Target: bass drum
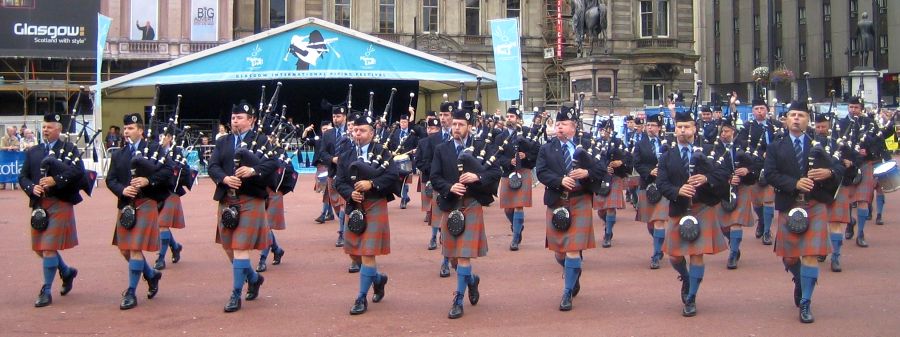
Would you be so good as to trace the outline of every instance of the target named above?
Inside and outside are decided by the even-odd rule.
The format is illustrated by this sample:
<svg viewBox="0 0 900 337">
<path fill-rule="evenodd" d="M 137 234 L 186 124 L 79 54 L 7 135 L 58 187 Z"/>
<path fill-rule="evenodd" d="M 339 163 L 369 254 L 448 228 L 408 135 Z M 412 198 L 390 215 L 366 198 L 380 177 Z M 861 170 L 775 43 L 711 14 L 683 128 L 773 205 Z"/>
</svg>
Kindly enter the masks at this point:
<svg viewBox="0 0 900 337">
<path fill-rule="evenodd" d="M 405 154 L 400 154 L 393 157 L 393 160 L 397 165 L 401 176 L 407 176 L 413 172 L 413 165 L 409 156 Z"/>
</svg>

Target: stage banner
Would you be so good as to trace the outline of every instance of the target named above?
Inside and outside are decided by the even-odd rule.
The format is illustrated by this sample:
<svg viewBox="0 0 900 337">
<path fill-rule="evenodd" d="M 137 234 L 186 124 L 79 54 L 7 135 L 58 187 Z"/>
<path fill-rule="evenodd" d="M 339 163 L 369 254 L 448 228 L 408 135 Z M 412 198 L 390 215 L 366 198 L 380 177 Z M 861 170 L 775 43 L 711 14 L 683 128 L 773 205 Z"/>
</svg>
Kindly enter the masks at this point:
<svg viewBox="0 0 900 337">
<path fill-rule="evenodd" d="M 200 42 L 205 41 L 218 41 L 218 21 L 219 17 L 218 0 L 191 0 L 191 41 L 196 41 Z"/>
<path fill-rule="evenodd" d="M 18 183 L 18 176 L 25 160 L 25 152 L 15 151 L 0 150 L 0 183 Z"/>
<path fill-rule="evenodd" d="M 504 19 L 490 20 L 494 58 L 496 72 L 498 96 L 499 100 L 504 101 L 518 100 L 522 86 L 522 70 L 521 51 L 518 21 L 517 17 L 516 18 Z"/>
<path fill-rule="evenodd" d="M 78 0 L 24 1 L 2 0 L 0 4 L 0 51 L 0 57 L 41 57 L 64 58 L 89 58 L 94 56 L 95 37 L 97 36 L 95 14 L 100 11 L 100 0 Z"/>
<path fill-rule="evenodd" d="M 135 23 L 130 28 L 130 40 L 143 40 L 150 41 L 159 40 L 156 31 L 158 24 L 158 15 L 159 9 L 158 0 L 131 0 L 131 21 Z"/>
</svg>

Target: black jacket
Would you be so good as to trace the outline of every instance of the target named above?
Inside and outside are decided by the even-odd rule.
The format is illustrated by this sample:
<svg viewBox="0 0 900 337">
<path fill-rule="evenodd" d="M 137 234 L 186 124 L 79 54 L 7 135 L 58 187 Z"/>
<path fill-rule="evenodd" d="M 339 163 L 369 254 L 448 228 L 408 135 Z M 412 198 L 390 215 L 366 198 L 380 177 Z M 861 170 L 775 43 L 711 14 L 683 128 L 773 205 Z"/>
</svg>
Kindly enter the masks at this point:
<svg viewBox="0 0 900 337">
<path fill-rule="evenodd" d="M 460 173 L 457 166 L 458 158 L 454 141 L 440 143 L 436 148 L 431 163 L 430 178 L 434 191 L 438 193 L 437 202 L 442 211 L 449 211 L 455 209 L 459 196 L 450 192 L 450 187 L 459 181 Z M 479 181 L 468 185 L 465 196 L 474 198 L 483 206 L 489 205 L 494 201 L 493 196 L 496 192 L 501 173 L 499 166 L 495 164 L 484 168 L 483 172 L 478 172 Z M 477 140 L 470 134 L 468 141 L 470 146 L 473 146 L 477 155 L 483 148 L 488 155 L 494 152 L 494 147 L 482 140 Z M 435 133 L 440 138 L 441 134 Z"/>
<path fill-rule="evenodd" d="M 106 177 L 106 183 L 109 190 L 118 197 L 118 202 L 117 207 L 120 209 L 130 203 L 131 199 L 122 194 L 125 188 L 130 185 L 132 177 L 131 171 L 132 167 L 132 159 L 136 154 L 132 153 L 130 144 L 127 144 L 112 154 L 111 160 Z M 149 185 L 141 189 L 137 198 L 143 197 L 152 199 L 159 202 L 165 200 L 170 194 L 173 188 L 173 173 L 171 167 L 166 164 L 157 164 L 151 173 L 144 177 L 149 179 Z M 149 142 L 145 139 L 138 144 L 138 148 L 141 153 L 151 156 L 159 150 L 159 144 L 155 142 Z"/>
<path fill-rule="evenodd" d="M 85 174 L 83 162 L 79 160 L 76 164 L 66 164 L 59 162 L 51 166 L 46 173 L 54 178 L 56 185 L 45 191 L 45 196 L 50 196 L 69 203 L 78 204 L 83 200 L 79 192 L 79 183 Z M 41 164 L 45 156 L 45 144 L 39 144 L 27 150 L 25 154 L 25 160 L 19 174 L 18 180 L 21 188 L 29 197 L 32 204 L 40 199 L 32 193 L 35 186 L 43 176 L 41 172 Z M 53 153 L 58 156 L 62 153 L 67 153 L 74 150 L 73 158 L 80 158 L 80 154 L 75 144 L 58 140 L 53 148 Z"/>
<path fill-rule="evenodd" d="M 343 136 L 338 137 L 337 128 L 333 128 L 324 133 L 324 134 L 321 138 L 321 151 L 318 157 L 322 163 L 329 165 L 328 174 L 329 177 L 334 177 L 337 169 L 337 165 L 333 163 L 332 158 L 339 157 L 345 147 L 349 147 L 352 143 L 350 138 L 351 136 L 346 129 L 348 125 L 344 124 L 343 128 L 345 129 Z"/>
<path fill-rule="evenodd" d="M 669 217 L 676 217 L 686 215 L 691 202 L 705 204 L 709 206 L 716 206 L 728 192 L 728 175 L 727 168 L 706 157 L 712 150 L 712 145 L 704 145 L 702 153 L 698 151 L 692 152 L 691 161 L 694 166 L 694 174 L 704 174 L 707 178 L 707 183 L 699 187 L 692 200 L 678 194 L 679 189 L 688 181 L 689 174 L 684 167 L 679 146 L 677 144 L 670 147 L 660 159 L 658 174 L 656 181 L 657 186 L 662 195 L 669 200 Z"/>
<path fill-rule="evenodd" d="M 420 140 L 417 149 L 417 153 L 415 157 L 415 165 L 421 174 L 420 178 L 427 182 L 430 180 L 431 166 L 435 149 L 440 144 L 446 142 L 442 138 L 442 134 L 440 131 Z"/>
<path fill-rule="evenodd" d="M 545 144 L 540 147 L 535 169 L 538 180 L 545 186 L 544 203 L 547 206 L 553 206 L 558 202 L 561 195 L 566 189 L 562 186 L 562 178 L 568 173 L 564 165 L 563 151 L 561 143 L 558 138 L 553 138 Z M 591 193 L 590 186 L 596 182 L 600 182 L 606 174 L 606 168 L 608 163 L 596 160 L 588 156 L 585 156 L 592 162 L 586 163 L 577 163 L 573 162 L 573 168 L 587 168 L 589 172 L 589 176 L 577 182 L 582 186 L 584 192 Z M 582 138 L 581 145 L 585 147 L 589 146 L 587 139 Z"/>
<path fill-rule="evenodd" d="M 648 185 L 654 182 L 656 178 L 649 174 L 658 164 L 658 158 L 651 143 L 651 138 L 645 134 L 636 145 L 633 152 L 632 159 L 634 166 L 639 175 L 641 180 L 640 185 L 641 189 L 646 189 Z M 674 140 L 666 139 L 662 137 L 656 137 L 659 149 L 660 157 L 667 151 L 670 145 L 674 144 Z"/>
<path fill-rule="evenodd" d="M 389 148 L 392 152 L 401 153 L 405 153 L 410 151 L 416 149 L 418 142 L 418 135 L 412 125 L 410 123 L 410 127 L 406 130 L 407 134 L 401 145 L 401 129 L 397 128 L 393 133 L 390 138 Z"/>
<path fill-rule="evenodd" d="M 219 201 L 223 200 L 229 187 L 224 182 L 225 177 L 234 175 L 236 169 L 234 164 L 235 152 L 234 144 L 235 140 L 235 134 L 230 134 L 220 138 L 216 142 L 216 146 L 210 159 L 208 171 L 210 177 L 217 186 L 212 199 Z M 243 179 L 241 187 L 236 191 L 241 195 L 246 195 L 257 198 L 268 198 L 268 193 L 266 189 L 271 174 L 275 172 L 278 166 L 277 158 L 264 158 L 259 164 L 252 167 L 256 172 L 255 176 Z M 249 147 L 254 138 L 255 132 L 248 132 L 242 142 Z M 267 144 L 265 135 L 256 136 L 257 144 Z"/>
<path fill-rule="evenodd" d="M 752 156 L 752 153 L 745 152 L 735 143 L 732 144 L 730 149 L 726 149 L 724 143 L 717 142 L 714 148 L 716 156 L 716 160 L 721 160 L 722 165 L 725 166 L 729 179 L 736 169 L 741 168 L 747 168 L 749 173 L 741 178 L 740 185 L 752 185 L 756 183 L 759 177 L 759 174 L 763 167 L 763 162 L 761 157 L 757 156 Z"/>
<path fill-rule="evenodd" d="M 765 127 L 754 119 L 744 124 L 744 127 L 738 134 L 735 142 L 742 148 L 749 148 L 750 152 L 756 150 L 761 157 L 766 151 L 767 144 L 763 131 L 769 135 L 769 143 L 773 143 L 783 135 L 783 124 L 779 121 L 770 119 L 766 121 Z"/>
<path fill-rule="evenodd" d="M 799 178 L 806 175 L 809 168 L 808 159 L 804 160 L 804 166 L 800 166 L 796 159 L 792 141 L 788 135 L 771 145 L 767 151 L 764 169 L 765 178 L 775 190 L 775 208 L 779 211 L 787 211 L 794 207 L 800 191 L 796 189 L 796 184 Z M 839 160 L 829 155 L 818 157 L 827 161 L 823 164 L 815 165 L 821 168 L 830 168 L 833 176 L 825 180 L 816 182 L 813 190 L 810 194 L 811 198 L 824 203 L 829 203 L 833 201 L 834 194 L 837 188 L 839 177 L 843 175 L 845 169 Z M 802 158 L 809 158 L 810 151 L 812 151 L 812 143 L 810 137 L 804 136 L 803 154 Z"/>
<path fill-rule="evenodd" d="M 351 148 L 341 154 L 338 165 L 337 174 L 334 181 L 334 187 L 343 198 L 348 201 L 347 208 L 349 213 L 358 205 L 352 200 L 351 195 L 354 190 L 354 185 L 357 181 L 364 180 L 371 180 L 373 184 L 372 189 L 365 193 L 366 197 L 372 197 L 383 198 L 389 201 L 394 200 L 394 194 L 396 187 L 399 182 L 399 172 L 396 164 L 391 161 L 388 152 L 384 151 L 382 146 L 373 142 L 368 146 L 366 155 L 370 161 L 369 165 L 375 167 L 380 166 L 386 161 L 389 163 L 380 174 L 374 177 L 358 177 L 355 181 L 350 174 L 350 165 L 354 162 L 362 160 L 356 154 L 355 148 Z M 380 161 L 376 160 L 379 153 L 382 157 Z"/>
<path fill-rule="evenodd" d="M 605 141 L 599 138 L 598 137 L 595 152 L 595 157 L 598 156 L 596 151 L 600 150 L 599 155 L 603 161 L 607 163 L 617 160 L 621 160 L 623 163 L 620 167 L 615 168 L 613 174 L 621 178 L 624 178 L 629 176 L 633 170 L 633 156 L 627 150 L 624 143 L 621 139 L 612 136 L 610 139 Z"/>
<path fill-rule="evenodd" d="M 527 169 L 533 169 L 536 165 L 537 158 L 540 148 L 539 144 L 527 138 L 531 133 L 531 129 L 523 126 L 518 128 L 514 133 L 514 137 L 510 138 L 509 130 L 505 128 L 497 134 L 493 141 L 494 144 L 501 144 L 508 139 L 507 144 L 498 154 L 497 157 L 504 176 L 511 174 L 517 168 L 511 162 L 512 158 L 516 157 L 518 152 L 525 153 L 525 158 L 521 160 L 520 167 Z"/>
</svg>

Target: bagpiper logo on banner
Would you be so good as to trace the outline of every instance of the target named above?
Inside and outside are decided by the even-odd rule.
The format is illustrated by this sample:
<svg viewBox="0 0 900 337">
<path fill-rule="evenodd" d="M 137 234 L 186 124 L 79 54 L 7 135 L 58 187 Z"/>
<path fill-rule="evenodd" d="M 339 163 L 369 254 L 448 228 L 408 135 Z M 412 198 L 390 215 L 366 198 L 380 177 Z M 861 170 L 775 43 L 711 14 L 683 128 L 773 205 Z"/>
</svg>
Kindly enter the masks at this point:
<svg viewBox="0 0 900 337">
<path fill-rule="evenodd" d="M 0 151 L 0 183 L 18 183 L 18 176 L 22 168 L 25 157 L 25 153 L 16 151 Z"/>
<path fill-rule="evenodd" d="M 513 18 L 509 19 L 490 20 L 495 67 L 497 80 L 498 98 L 505 101 L 516 100 L 519 98 L 519 93 L 522 89 L 522 81 L 521 50 L 518 26 L 518 19 Z"/>
</svg>

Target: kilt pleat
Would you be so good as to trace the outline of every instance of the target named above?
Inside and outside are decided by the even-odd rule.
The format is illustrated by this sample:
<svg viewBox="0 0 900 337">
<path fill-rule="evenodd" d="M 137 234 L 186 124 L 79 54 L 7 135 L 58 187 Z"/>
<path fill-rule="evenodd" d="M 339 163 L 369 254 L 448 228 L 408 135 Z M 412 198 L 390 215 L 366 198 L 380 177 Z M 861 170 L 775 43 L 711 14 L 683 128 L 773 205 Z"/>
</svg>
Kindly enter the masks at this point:
<svg viewBox="0 0 900 337">
<path fill-rule="evenodd" d="M 448 213 L 442 214 L 440 223 L 442 240 L 442 255 L 446 257 L 455 258 L 472 258 L 486 256 L 488 249 L 487 240 L 484 223 L 483 207 L 473 198 L 464 198 L 463 201 L 464 208 L 463 213 L 465 217 L 465 229 L 463 233 L 458 236 L 454 236 L 449 233 L 446 222 Z"/>
<path fill-rule="evenodd" d="M 437 199 L 432 199 L 430 203 L 430 208 L 432 212 L 430 220 L 432 227 L 441 228 L 441 224 L 445 221 L 444 217 L 447 213 L 443 212 L 437 204 Z"/>
<path fill-rule="evenodd" d="M 281 192 L 276 192 L 268 188 L 268 196 L 266 212 L 267 212 L 267 218 L 269 226 L 272 230 L 286 230 L 286 224 L 284 200 L 284 194 Z"/>
<path fill-rule="evenodd" d="M 860 168 L 862 174 L 862 178 L 860 182 L 856 187 L 853 197 L 850 201 L 855 202 L 861 201 L 871 203 L 873 198 L 873 195 L 876 183 L 874 176 L 874 161 L 864 161 Z"/>
<path fill-rule="evenodd" d="M 560 253 L 573 252 L 594 248 L 596 248 L 596 242 L 593 225 L 592 197 L 589 193 L 584 195 L 575 197 L 568 200 L 562 200 L 552 207 L 548 207 L 546 211 L 546 246 L 549 250 Z M 570 214 L 571 224 L 567 231 L 563 232 L 556 230 L 552 224 L 552 212 L 554 208 L 567 206 Z"/>
<path fill-rule="evenodd" d="M 646 195 L 646 190 L 638 190 L 638 198 L 637 221 L 648 223 L 655 221 L 668 221 L 668 214 L 669 204 L 668 199 L 663 197 L 655 204 L 650 204 Z"/>
<path fill-rule="evenodd" d="M 344 250 L 346 254 L 357 256 L 371 256 L 386 255 L 390 253 L 390 229 L 387 202 L 384 198 L 378 199 L 367 199 L 363 201 L 362 207 L 365 214 L 366 230 L 360 235 L 347 230 L 344 234 Z"/>
<path fill-rule="evenodd" d="M 533 177 L 531 169 L 522 168 L 516 171 L 522 176 L 522 186 L 517 190 L 509 187 L 509 176 L 501 178 L 499 192 L 499 208 L 504 209 L 526 207 L 532 207 L 532 191 Z"/>
<path fill-rule="evenodd" d="M 116 222 L 114 236 L 112 244 L 118 246 L 119 250 L 146 251 L 159 251 L 158 201 L 148 198 L 140 198 L 135 200 L 136 222 L 134 227 L 130 229 L 126 229 L 120 226 Z"/>
<path fill-rule="evenodd" d="M 425 181 L 424 183 L 420 177 L 417 190 L 420 192 L 421 202 L 420 209 L 424 212 L 430 211 L 432 207 L 432 198 L 428 196 L 424 193 L 425 185 Z"/>
<path fill-rule="evenodd" d="M 754 184 L 752 187 L 753 194 L 752 192 L 753 200 L 752 205 L 755 207 L 760 207 L 767 203 L 774 203 L 775 196 L 773 187 L 769 185 L 763 186 L 759 186 L 758 184 Z"/>
<path fill-rule="evenodd" d="M 678 229 L 678 223 L 681 217 L 670 217 L 668 222 L 664 247 L 663 248 L 664 253 L 671 256 L 685 256 L 709 254 L 715 254 L 728 249 L 727 243 L 719 227 L 716 218 L 718 211 L 716 207 L 712 207 L 702 204 L 694 204 L 690 214 L 697 218 L 700 224 L 701 231 L 700 236 L 694 242 L 689 242 L 681 239 Z"/>
<path fill-rule="evenodd" d="M 830 250 L 830 245 L 828 227 L 828 213 L 826 205 L 811 200 L 806 208 L 810 221 L 809 228 L 804 234 L 796 234 L 792 233 L 787 230 L 787 212 L 783 212 L 779 211 L 777 217 L 778 231 L 775 240 L 775 252 L 777 256 L 784 257 L 819 256 L 824 256 L 828 254 Z"/>
<path fill-rule="evenodd" d="M 158 222 L 160 228 L 174 228 L 181 229 L 186 227 L 185 218 L 181 198 L 178 194 L 172 193 L 164 201 L 163 206 L 159 213 Z"/>
<path fill-rule="evenodd" d="M 728 227 L 737 224 L 739 224 L 744 227 L 751 227 L 755 225 L 754 219 L 754 215 L 752 207 L 752 186 L 741 185 L 737 187 L 736 186 L 737 202 L 736 208 L 730 212 L 726 212 L 720 204 L 716 206 L 719 212 L 719 219 L 721 227 Z"/>
<path fill-rule="evenodd" d="M 215 242 L 222 245 L 223 249 L 234 250 L 259 250 L 267 248 L 270 244 L 268 236 L 269 229 L 266 217 L 265 203 L 265 199 L 261 199 L 243 195 L 236 197 L 229 197 L 219 203 L 217 211 L 217 229 Z M 237 227 L 233 229 L 226 229 L 221 224 L 221 216 L 222 210 L 228 205 L 238 205 L 239 209 L 239 223 Z"/>
<path fill-rule="evenodd" d="M 828 217 L 828 222 L 841 223 L 846 224 L 850 222 L 850 212 L 849 208 L 850 200 L 850 196 L 854 193 L 849 186 L 840 186 L 838 192 L 834 201 L 827 205 Z"/>
<path fill-rule="evenodd" d="M 613 176 L 610 185 L 611 190 L 608 196 L 602 196 L 595 194 L 593 196 L 593 203 L 592 208 L 597 210 L 612 209 L 624 209 L 625 205 L 625 199 L 623 193 L 625 189 L 625 179 L 617 176 Z"/>
<path fill-rule="evenodd" d="M 328 178 L 327 183 L 327 188 L 326 192 L 329 198 L 332 207 L 340 207 L 345 205 L 346 203 L 345 201 L 334 187 L 334 182 L 333 178 Z"/>
<path fill-rule="evenodd" d="M 72 248 L 78 245 L 78 241 L 74 210 L 74 206 L 70 203 L 65 202 L 51 197 L 45 197 L 40 200 L 41 207 L 45 209 L 49 217 L 48 226 L 44 231 L 38 231 L 31 228 L 32 248 L 35 251 L 42 251 L 63 250 Z"/>
</svg>

